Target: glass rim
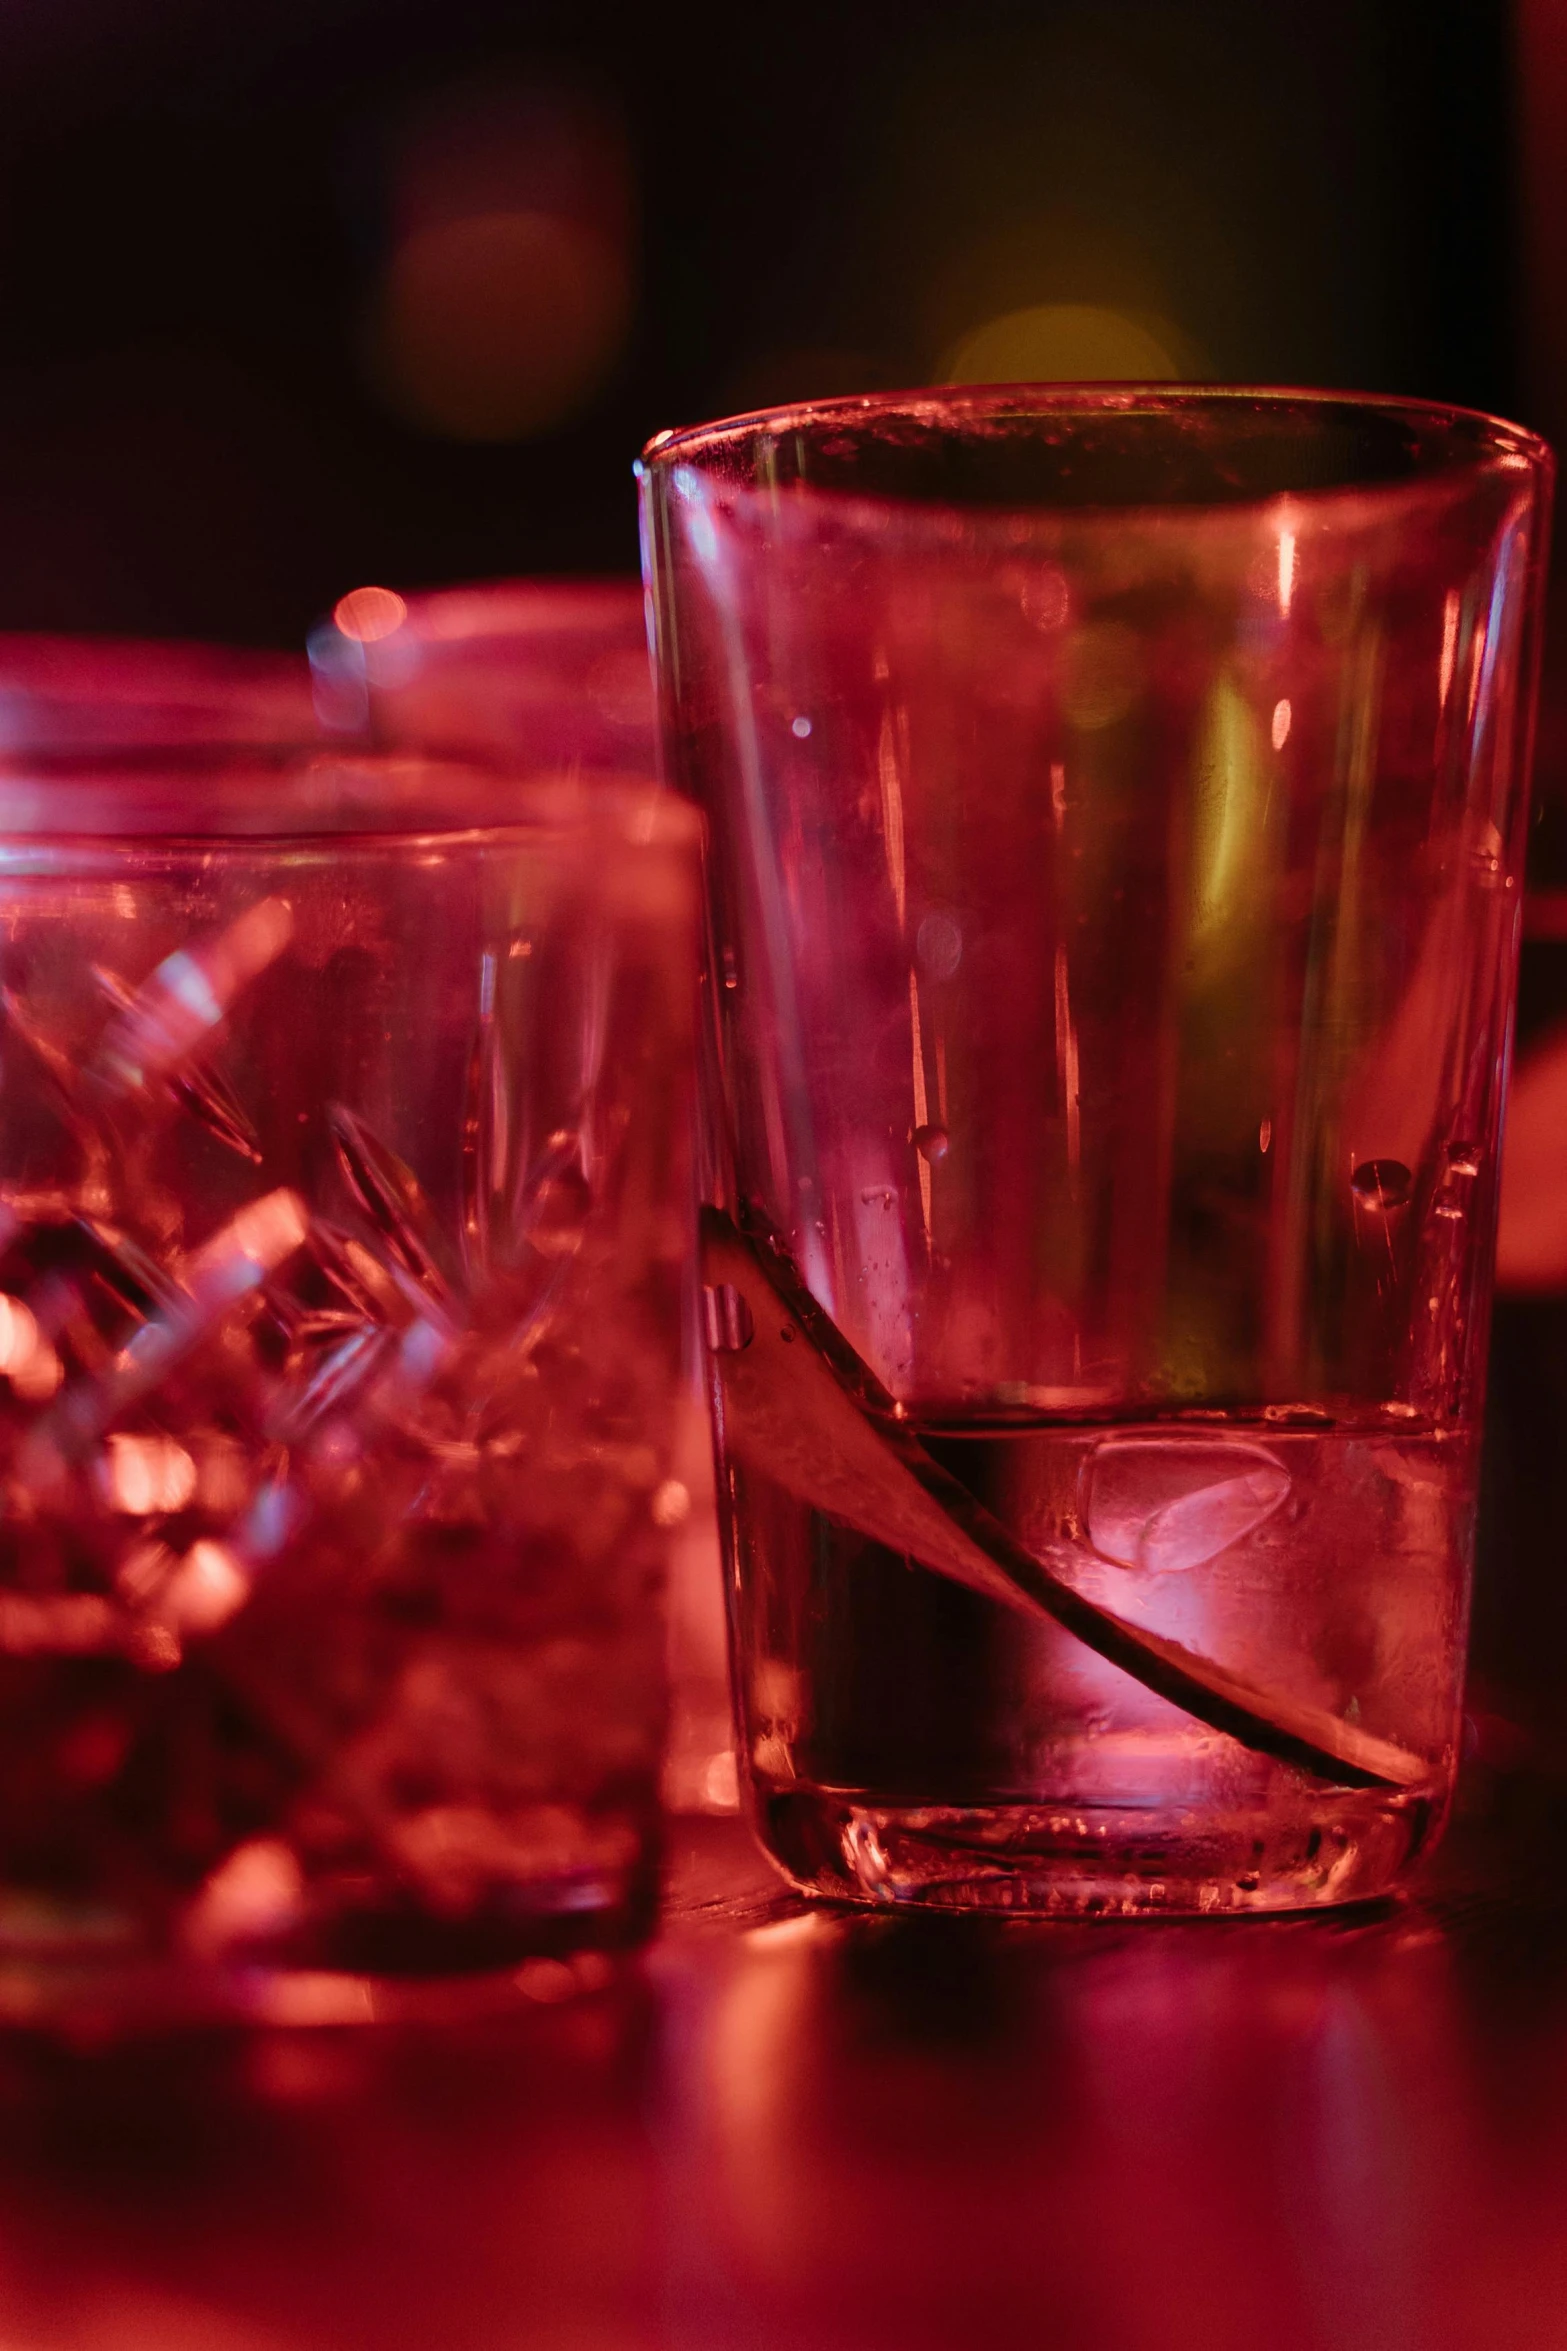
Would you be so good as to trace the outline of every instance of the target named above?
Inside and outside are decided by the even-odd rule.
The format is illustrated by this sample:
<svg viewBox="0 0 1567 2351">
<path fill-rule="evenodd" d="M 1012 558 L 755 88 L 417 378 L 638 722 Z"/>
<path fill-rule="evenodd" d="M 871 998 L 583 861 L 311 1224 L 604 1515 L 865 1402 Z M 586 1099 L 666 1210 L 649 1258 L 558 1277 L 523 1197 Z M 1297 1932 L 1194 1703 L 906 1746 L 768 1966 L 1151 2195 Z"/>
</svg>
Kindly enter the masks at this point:
<svg viewBox="0 0 1567 2351">
<path fill-rule="evenodd" d="M 1477 482 L 1501 472 L 1526 473 L 1547 486 L 1555 473 L 1555 455 L 1542 435 L 1486 411 L 1416 397 L 1289 385 L 1083 382 L 936 386 L 801 401 L 662 431 L 649 440 L 635 469 L 638 476 L 666 476 L 683 465 L 738 495 L 760 485 L 725 477 L 722 459 L 749 452 L 761 441 L 818 429 L 900 423 L 946 430 L 955 441 L 966 427 L 1014 420 L 1146 418 L 1172 422 L 1231 416 L 1311 423 L 1374 421 L 1419 439 L 1413 462 L 1396 472 L 1204 496 L 1157 496 L 1059 502 L 1036 494 L 968 500 L 948 495 L 893 491 L 848 475 L 831 483 L 797 478 L 787 486 L 822 504 L 913 511 L 953 510 L 1063 514 L 1241 512 L 1269 507 L 1282 497 L 1307 508 L 1347 498 L 1395 497 Z"/>
<path fill-rule="evenodd" d="M 701 818 L 694 807 L 651 777 L 565 771 L 543 776 L 514 770 L 507 761 L 320 745 L 265 748 L 180 745 L 164 749 L 137 745 L 101 752 L 0 756 L 0 863 L 11 865 L 51 848 L 149 855 L 160 851 L 239 856 L 302 850 L 345 859 L 359 854 L 497 848 L 575 842 L 597 854 L 696 849 L 701 841 Z"/>
</svg>

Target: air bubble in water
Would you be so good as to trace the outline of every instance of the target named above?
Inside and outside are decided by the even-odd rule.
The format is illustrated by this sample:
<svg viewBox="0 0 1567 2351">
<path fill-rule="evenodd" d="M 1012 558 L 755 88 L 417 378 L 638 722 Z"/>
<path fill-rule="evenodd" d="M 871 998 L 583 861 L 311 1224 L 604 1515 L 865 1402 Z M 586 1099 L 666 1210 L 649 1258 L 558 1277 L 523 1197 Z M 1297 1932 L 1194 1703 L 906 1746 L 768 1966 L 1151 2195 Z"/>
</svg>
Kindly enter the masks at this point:
<svg viewBox="0 0 1567 2351">
<path fill-rule="evenodd" d="M 1351 1189 L 1359 1206 L 1375 1212 L 1385 1212 L 1406 1205 L 1412 1192 L 1412 1177 L 1409 1168 L 1401 1162 L 1391 1159 L 1377 1159 L 1365 1162 L 1356 1167 L 1351 1177 Z"/>
<path fill-rule="evenodd" d="M 939 1123 L 927 1123 L 914 1129 L 912 1139 L 917 1150 L 928 1163 L 934 1165 L 946 1156 L 950 1141 L 947 1129 Z"/>
<path fill-rule="evenodd" d="M 1477 1142 L 1462 1140 L 1449 1144 L 1446 1151 L 1447 1167 L 1456 1175 L 1471 1177 L 1478 1175 L 1483 1161 L 1483 1146 Z"/>
</svg>

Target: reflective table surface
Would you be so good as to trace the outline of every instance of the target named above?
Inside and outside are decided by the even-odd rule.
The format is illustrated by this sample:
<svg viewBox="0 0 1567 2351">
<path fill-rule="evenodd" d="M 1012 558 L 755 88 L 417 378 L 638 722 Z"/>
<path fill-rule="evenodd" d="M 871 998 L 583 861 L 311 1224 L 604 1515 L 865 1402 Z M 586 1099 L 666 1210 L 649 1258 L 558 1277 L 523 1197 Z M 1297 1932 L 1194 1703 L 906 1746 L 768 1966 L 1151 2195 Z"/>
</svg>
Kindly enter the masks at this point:
<svg viewBox="0 0 1567 2351">
<path fill-rule="evenodd" d="M 1291 1922 L 1041 1926 L 804 1911 L 729 1820 L 675 1824 L 665 1931 L 650 1954 L 595 1992 L 562 2000 L 545 1974 L 507 2011 L 448 2026 L 222 2034 L 71 2050 L 19 2036 L 0 2043 L 0 2346 L 11 2351 L 600 2351 L 847 2351 L 1016 2342 L 1080 2351 L 1533 2349 L 1567 2343 L 1567 1800 L 1547 1784 L 1481 1766 L 1462 1822 L 1426 1888 L 1400 1904 Z"/>
</svg>

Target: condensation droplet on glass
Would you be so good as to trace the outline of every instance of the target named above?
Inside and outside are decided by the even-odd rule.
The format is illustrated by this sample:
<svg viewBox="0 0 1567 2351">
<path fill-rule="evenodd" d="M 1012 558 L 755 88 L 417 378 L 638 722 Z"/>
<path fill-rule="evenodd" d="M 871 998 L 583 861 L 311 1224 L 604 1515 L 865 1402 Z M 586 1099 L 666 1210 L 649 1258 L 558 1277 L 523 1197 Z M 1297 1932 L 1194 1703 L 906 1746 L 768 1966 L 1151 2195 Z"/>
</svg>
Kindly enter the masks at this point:
<svg viewBox="0 0 1567 2351">
<path fill-rule="evenodd" d="M 650 1509 L 654 1523 L 661 1528 L 670 1529 L 682 1524 L 690 1516 L 691 1500 L 688 1488 L 678 1479 L 665 1479 L 653 1493 Z"/>
<path fill-rule="evenodd" d="M 1070 604 L 1070 594 L 1064 573 L 1053 567 L 1045 567 L 1030 576 L 1023 587 L 1020 600 L 1023 614 L 1037 628 L 1046 632 L 1059 628 L 1067 618 Z"/>
<path fill-rule="evenodd" d="M 1259 1152 L 1264 1156 L 1268 1153 L 1271 1146 L 1273 1131 L 1271 1118 L 1265 1117 L 1260 1122 L 1258 1133 Z"/>
<path fill-rule="evenodd" d="M 1447 1167 L 1456 1175 L 1471 1177 L 1477 1176 L 1482 1166 L 1484 1154 L 1482 1145 L 1474 1141 L 1461 1140 L 1448 1144 L 1446 1152 Z"/>
<path fill-rule="evenodd" d="M 703 1294 L 704 1328 L 709 1348 L 715 1353 L 738 1352 L 748 1346 L 754 1334 L 754 1324 L 750 1308 L 742 1294 L 731 1284 L 704 1285 Z"/>
<path fill-rule="evenodd" d="M 922 971 L 933 981 L 945 981 L 953 976 L 962 960 L 963 942 L 961 926 L 951 914 L 938 910 L 927 914 L 920 923 L 916 935 L 916 953 Z"/>
<path fill-rule="evenodd" d="M 812 735 L 812 722 L 809 716 L 800 713 L 791 720 L 791 732 L 797 739 L 804 740 Z"/>
<path fill-rule="evenodd" d="M 942 1124 L 931 1122 L 914 1129 L 912 1139 L 916 1149 L 927 1163 L 934 1165 L 945 1157 L 949 1149 L 950 1139 L 947 1129 Z"/>
<path fill-rule="evenodd" d="M 546 1147 L 548 1172 L 533 1191 L 527 1209 L 527 1238 L 534 1249 L 546 1257 L 562 1257 L 574 1254 L 581 1246 L 593 1205 L 592 1192 L 579 1157 L 566 1155 L 576 1145 L 577 1137 L 563 1129 L 550 1137 Z"/>
<path fill-rule="evenodd" d="M 738 985 L 737 959 L 733 947 L 726 945 L 722 950 L 721 958 L 723 983 L 726 990 L 735 990 Z"/>
<path fill-rule="evenodd" d="M 1362 1163 L 1355 1168 L 1350 1179 L 1352 1193 L 1360 1206 L 1373 1212 L 1385 1212 L 1406 1205 L 1411 1194 L 1413 1180 L 1409 1168 L 1401 1162 L 1391 1159 L 1376 1159 Z"/>
</svg>

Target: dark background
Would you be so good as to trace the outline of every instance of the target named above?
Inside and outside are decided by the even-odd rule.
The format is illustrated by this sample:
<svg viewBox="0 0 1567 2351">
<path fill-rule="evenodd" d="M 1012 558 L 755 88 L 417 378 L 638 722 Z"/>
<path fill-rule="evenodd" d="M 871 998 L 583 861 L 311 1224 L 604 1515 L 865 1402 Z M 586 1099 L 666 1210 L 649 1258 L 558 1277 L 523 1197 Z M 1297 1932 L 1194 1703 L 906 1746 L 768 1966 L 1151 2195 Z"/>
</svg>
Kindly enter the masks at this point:
<svg viewBox="0 0 1567 2351">
<path fill-rule="evenodd" d="M 636 560 L 630 462 L 654 429 L 781 398 L 939 378 L 961 338 L 997 314 L 1062 303 L 1153 321 L 1186 373 L 1388 389 L 1519 410 L 1509 22 L 1490 0 L 1038 0 L 1027 8 L 990 0 L 792 0 L 790 7 L 621 11 L 597 0 L 9 0 L 0 15 L 0 628 L 116 630 L 292 644 L 347 587 L 519 572 L 630 569 Z M 385 354 L 386 291 L 414 232 L 477 213 L 503 230 L 469 283 L 431 246 L 416 326 L 464 395 L 462 340 L 502 315 L 501 374 L 544 370 L 582 327 L 580 253 L 609 273 L 596 357 L 534 415 L 453 423 L 412 399 Z M 590 240 L 545 253 L 533 294 L 503 279 L 542 214 Z"/>
</svg>

